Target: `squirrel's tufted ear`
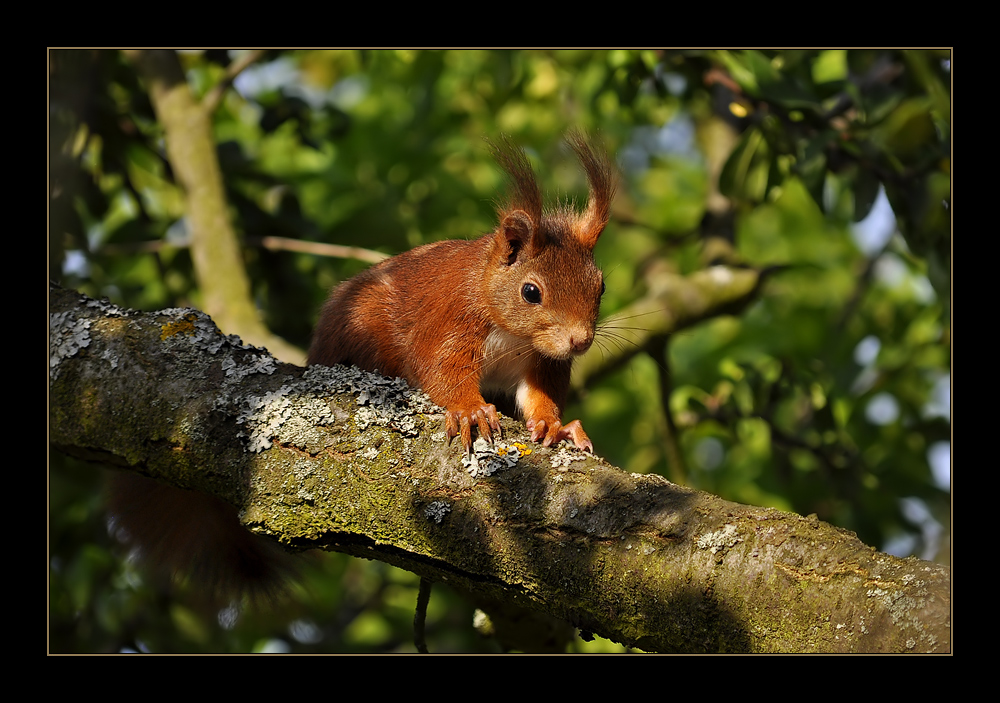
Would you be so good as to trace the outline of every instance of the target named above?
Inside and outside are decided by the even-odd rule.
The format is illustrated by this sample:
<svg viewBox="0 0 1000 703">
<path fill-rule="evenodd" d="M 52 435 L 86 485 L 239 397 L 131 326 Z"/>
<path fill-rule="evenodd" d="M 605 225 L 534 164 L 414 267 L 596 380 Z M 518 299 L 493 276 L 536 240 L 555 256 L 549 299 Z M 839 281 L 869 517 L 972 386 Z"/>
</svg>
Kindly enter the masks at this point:
<svg viewBox="0 0 1000 703">
<path fill-rule="evenodd" d="M 497 211 L 501 221 L 516 211 L 520 211 L 530 219 L 534 230 L 539 229 L 542 216 L 542 195 L 535 179 L 533 170 L 524 151 L 506 135 L 501 135 L 499 142 L 486 140 L 494 159 L 505 172 L 508 179 L 508 191 L 504 200 L 498 202 Z"/>
<path fill-rule="evenodd" d="M 577 155 L 587 175 L 589 186 L 589 193 L 587 209 L 577 220 L 573 232 L 581 244 L 589 249 L 593 249 L 609 219 L 611 205 L 619 180 L 618 171 L 604 152 L 593 147 L 582 132 L 573 130 L 567 136 L 567 142 Z"/>
</svg>

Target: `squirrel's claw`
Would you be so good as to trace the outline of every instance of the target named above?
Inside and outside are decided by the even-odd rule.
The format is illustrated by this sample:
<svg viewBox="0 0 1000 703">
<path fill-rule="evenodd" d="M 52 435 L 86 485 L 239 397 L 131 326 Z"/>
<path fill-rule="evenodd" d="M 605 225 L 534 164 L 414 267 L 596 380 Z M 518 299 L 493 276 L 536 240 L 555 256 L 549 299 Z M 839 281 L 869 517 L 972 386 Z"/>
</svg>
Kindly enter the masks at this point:
<svg viewBox="0 0 1000 703">
<path fill-rule="evenodd" d="M 463 446 L 468 454 L 472 454 L 472 425 L 476 425 L 481 436 L 490 443 L 494 444 L 494 431 L 499 439 L 502 435 L 498 414 L 494 405 L 485 403 L 470 409 L 452 410 L 445 411 L 445 429 L 449 444 L 455 436 L 461 436 Z"/>
<path fill-rule="evenodd" d="M 575 420 L 563 426 L 558 419 L 553 418 L 548 421 L 541 419 L 532 419 L 527 422 L 527 426 L 531 433 L 531 441 L 540 442 L 546 447 L 551 446 L 565 439 L 571 439 L 578 449 L 593 453 L 593 445 L 583 429 L 580 420 Z"/>
</svg>

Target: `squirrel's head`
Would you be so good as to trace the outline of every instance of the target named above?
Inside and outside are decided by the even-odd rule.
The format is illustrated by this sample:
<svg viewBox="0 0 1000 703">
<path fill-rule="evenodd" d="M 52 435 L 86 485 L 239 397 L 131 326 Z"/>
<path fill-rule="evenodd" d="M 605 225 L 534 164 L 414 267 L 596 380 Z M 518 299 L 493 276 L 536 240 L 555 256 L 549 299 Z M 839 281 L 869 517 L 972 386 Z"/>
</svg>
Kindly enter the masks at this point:
<svg viewBox="0 0 1000 703">
<path fill-rule="evenodd" d="M 617 184 L 617 172 L 605 154 L 594 149 L 581 133 L 573 132 L 566 138 L 583 165 L 589 184 L 588 204 L 582 213 L 567 203 L 551 211 L 543 211 L 541 194 L 526 155 L 505 137 L 500 144 L 491 144 L 494 155 L 511 180 L 508 198 L 498 206 L 499 225 L 494 233 L 487 289 L 496 310 L 496 323 L 510 333 L 530 340 L 535 349 L 551 358 L 566 359 L 586 351 L 593 342 L 601 295 L 604 291 L 603 275 L 593 260 L 593 250 L 609 218 L 611 204 Z"/>
</svg>

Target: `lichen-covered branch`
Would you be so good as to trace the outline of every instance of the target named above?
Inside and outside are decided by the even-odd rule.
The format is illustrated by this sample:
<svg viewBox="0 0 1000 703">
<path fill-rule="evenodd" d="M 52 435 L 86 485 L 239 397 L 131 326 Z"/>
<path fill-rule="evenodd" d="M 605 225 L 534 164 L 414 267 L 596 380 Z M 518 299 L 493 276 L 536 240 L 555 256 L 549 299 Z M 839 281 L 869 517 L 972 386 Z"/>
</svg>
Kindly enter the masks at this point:
<svg viewBox="0 0 1000 703">
<path fill-rule="evenodd" d="M 56 287 L 50 291 L 50 441 L 62 451 L 219 496 L 241 507 L 244 524 L 293 548 L 326 548 L 381 560 L 493 600 L 541 611 L 608 638 L 655 652 L 945 652 L 949 650 L 949 571 L 942 566 L 880 554 L 850 534 L 814 519 L 727 502 L 650 475 L 627 474 L 590 455 L 566 448 L 546 449 L 526 445 L 523 425 L 505 420 L 500 452 L 483 447 L 471 467 L 459 446 L 445 443 L 439 410 L 403 383 L 340 367 L 304 369 L 275 362 L 267 353 L 222 336 L 203 312 L 177 309 L 151 313 L 129 312 Z"/>
</svg>

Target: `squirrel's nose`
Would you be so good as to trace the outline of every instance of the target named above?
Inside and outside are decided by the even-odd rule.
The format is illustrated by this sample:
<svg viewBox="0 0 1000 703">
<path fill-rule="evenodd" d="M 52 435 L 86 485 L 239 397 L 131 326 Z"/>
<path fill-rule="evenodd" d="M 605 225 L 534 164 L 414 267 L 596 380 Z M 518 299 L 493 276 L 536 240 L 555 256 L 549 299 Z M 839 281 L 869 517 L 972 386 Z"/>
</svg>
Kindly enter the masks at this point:
<svg viewBox="0 0 1000 703">
<path fill-rule="evenodd" d="M 592 344 L 594 337 L 593 332 L 585 332 L 572 334 L 569 341 L 571 349 L 574 354 L 580 354 L 588 350 Z"/>
</svg>

